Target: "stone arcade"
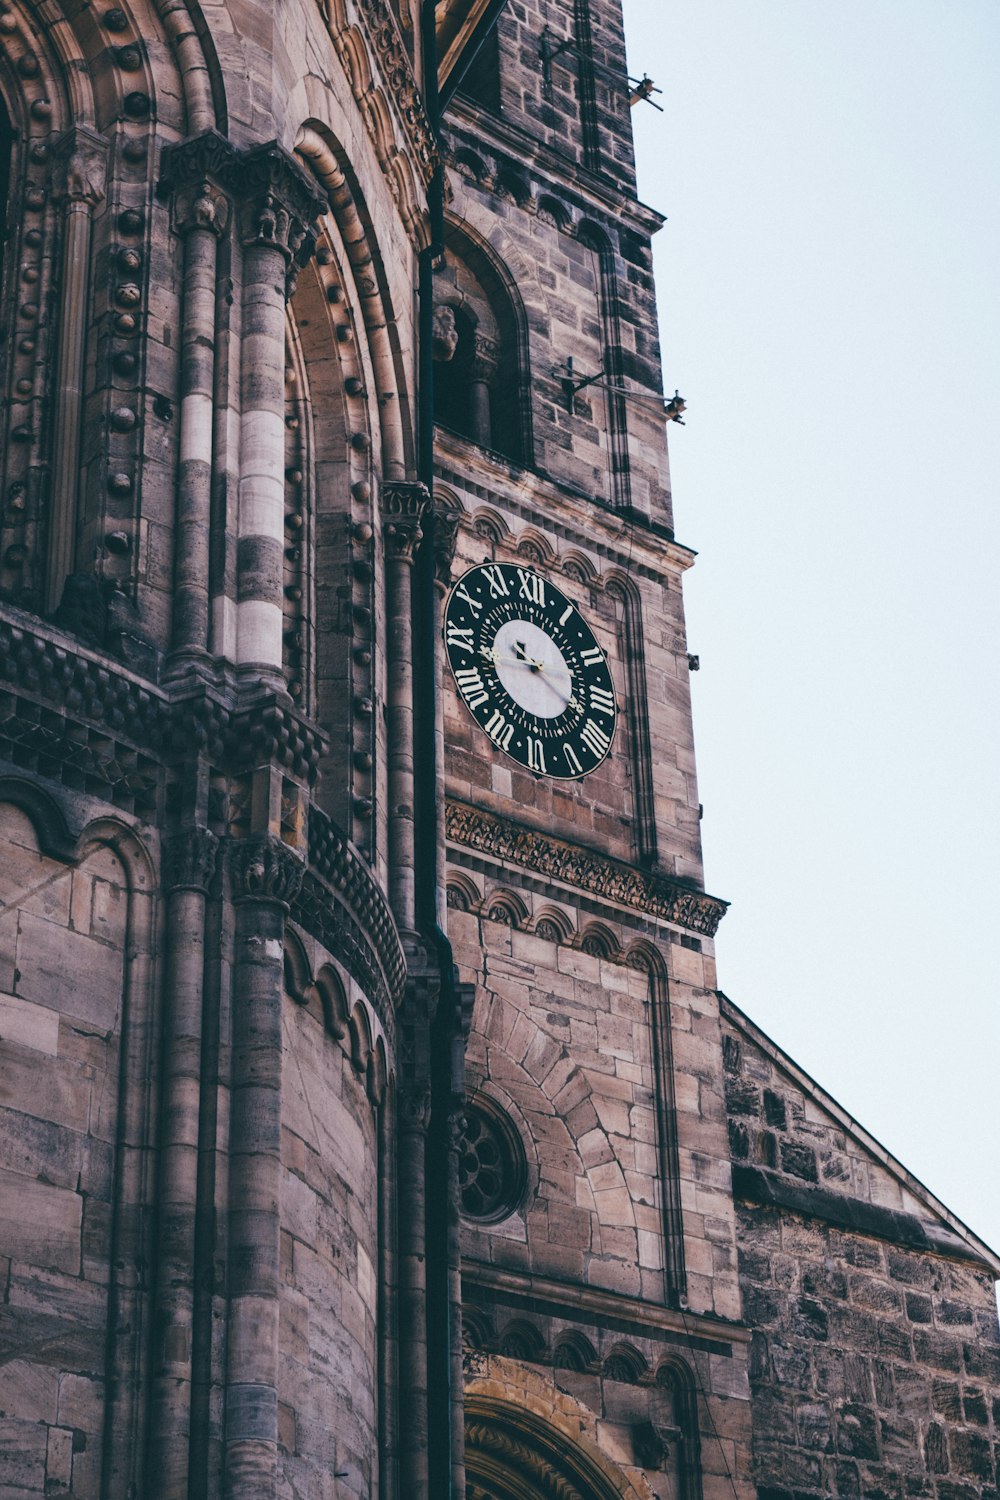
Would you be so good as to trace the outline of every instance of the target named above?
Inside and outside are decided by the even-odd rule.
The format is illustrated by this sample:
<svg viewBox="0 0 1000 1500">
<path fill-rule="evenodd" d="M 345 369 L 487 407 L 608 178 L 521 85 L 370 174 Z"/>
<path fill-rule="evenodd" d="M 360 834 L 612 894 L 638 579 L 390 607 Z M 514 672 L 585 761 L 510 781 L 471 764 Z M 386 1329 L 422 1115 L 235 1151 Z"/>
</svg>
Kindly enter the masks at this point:
<svg viewBox="0 0 1000 1500">
<path fill-rule="evenodd" d="M 97 0 L 0 0 L 0 192 L 4 194 L 0 670 L 0 1500 L 69 1494 L 83 1500 L 447 1500 L 773 1500 L 834 1496 L 983 1500 L 996 1495 L 1000 1354 L 993 1286 L 1000 1261 L 715 988 L 712 941 L 725 906 L 703 888 L 681 584 L 693 553 L 674 537 L 649 248 L 660 217 L 636 200 L 620 0 Z"/>
</svg>

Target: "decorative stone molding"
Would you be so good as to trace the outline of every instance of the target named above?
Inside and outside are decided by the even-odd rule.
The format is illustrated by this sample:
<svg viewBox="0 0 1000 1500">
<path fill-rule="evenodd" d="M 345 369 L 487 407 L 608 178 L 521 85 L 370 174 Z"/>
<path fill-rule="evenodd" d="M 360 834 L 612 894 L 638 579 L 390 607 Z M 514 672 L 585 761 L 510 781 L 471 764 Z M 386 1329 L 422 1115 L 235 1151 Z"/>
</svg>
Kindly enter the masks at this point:
<svg viewBox="0 0 1000 1500">
<path fill-rule="evenodd" d="M 359 0 L 358 8 L 367 34 L 372 43 L 389 92 L 412 152 L 413 160 L 425 185 L 429 183 L 441 160 L 435 136 L 423 107 L 421 93 L 395 19 L 386 0 Z"/>
<path fill-rule="evenodd" d="M 215 874 L 219 841 L 208 829 L 195 827 L 183 830 L 167 839 L 163 845 L 162 868 L 162 882 L 164 890 L 192 890 L 207 893 Z"/>
<path fill-rule="evenodd" d="M 478 331 L 474 336 L 470 374 L 472 379 L 489 383 L 496 377 L 499 361 L 499 346 L 496 341 Z"/>
<path fill-rule="evenodd" d="M 304 862 L 286 845 L 271 836 L 262 835 L 230 844 L 229 863 L 235 901 L 272 902 L 290 908 L 300 890 L 305 872 Z"/>
<path fill-rule="evenodd" d="M 421 1080 L 399 1085 L 397 1097 L 399 1131 L 423 1133 L 429 1126 L 431 1111 L 431 1091 L 429 1082 Z"/>
<path fill-rule="evenodd" d="M 729 904 L 652 872 L 637 870 L 621 862 L 541 834 L 510 821 L 453 801 L 446 803 L 446 832 L 450 840 L 502 861 L 509 861 L 546 877 L 557 879 L 615 904 L 625 906 L 707 936 L 713 936 Z"/>
</svg>

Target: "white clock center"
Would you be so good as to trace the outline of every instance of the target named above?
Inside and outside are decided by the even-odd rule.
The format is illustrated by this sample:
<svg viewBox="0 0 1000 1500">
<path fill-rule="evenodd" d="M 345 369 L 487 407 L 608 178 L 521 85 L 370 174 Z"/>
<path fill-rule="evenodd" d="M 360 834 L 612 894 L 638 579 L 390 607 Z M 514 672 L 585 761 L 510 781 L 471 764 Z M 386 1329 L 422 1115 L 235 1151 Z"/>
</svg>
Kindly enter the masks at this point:
<svg viewBox="0 0 1000 1500">
<path fill-rule="evenodd" d="M 495 668 L 501 684 L 516 703 L 532 715 L 543 718 L 553 718 L 563 713 L 573 694 L 573 676 L 559 648 L 542 629 L 531 621 L 514 619 L 503 624 L 495 635 L 492 651 Z"/>
</svg>

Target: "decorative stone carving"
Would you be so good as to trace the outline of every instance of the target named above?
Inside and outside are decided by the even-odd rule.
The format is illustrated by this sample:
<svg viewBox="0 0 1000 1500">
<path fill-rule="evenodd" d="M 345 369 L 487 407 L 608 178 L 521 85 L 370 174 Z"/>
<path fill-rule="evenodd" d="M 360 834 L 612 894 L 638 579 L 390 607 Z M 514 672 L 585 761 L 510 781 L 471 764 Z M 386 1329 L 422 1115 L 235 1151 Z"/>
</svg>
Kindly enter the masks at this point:
<svg viewBox="0 0 1000 1500">
<path fill-rule="evenodd" d="M 381 493 L 384 525 L 384 538 L 387 557 L 408 564 L 412 562 L 423 536 L 421 520 L 429 502 L 429 495 L 425 486 L 418 482 L 389 481 L 383 484 Z"/>
<path fill-rule="evenodd" d="M 457 511 L 436 508 L 434 519 L 434 549 L 435 575 L 437 583 L 443 587 L 447 587 L 451 580 L 451 571 L 456 549 L 460 517 Z"/>
<path fill-rule="evenodd" d="M 491 383 L 496 376 L 499 360 L 499 347 L 496 341 L 477 331 L 474 336 L 470 375 L 473 380 Z"/>
<path fill-rule="evenodd" d="M 286 845 L 267 834 L 230 844 L 230 869 L 232 878 L 234 901 L 251 900 L 276 903 L 289 908 L 299 892 L 305 872 L 304 862 Z"/>
<path fill-rule="evenodd" d="M 433 130 L 422 106 L 421 93 L 395 19 L 386 0 L 359 0 L 359 10 L 367 33 L 373 44 L 388 90 L 388 96 L 394 104 L 413 154 L 413 159 L 425 184 L 429 183 L 441 161 Z"/>
<path fill-rule="evenodd" d="M 167 839 L 163 847 L 162 868 L 163 888 L 168 891 L 184 889 L 207 892 L 215 873 L 219 839 L 207 829 L 194 827 L 184 830 Z"/>
<path fill-rule="evenodd" d="M 634 1438 L 636 1459 L 644 1468 L 661 1469 L 668 1458 L 671 1444 L 677 1442 L 680 1436 L 679 1429 L 652 1421 L 645 1421 L 634 1425 Z"/>
<path fill-rule="evenodd" d="M 193 184 L 179 189 L 174 196 L 173 217 L 175 230 L 182 235 L 195 228 L 207 229 L 217 236 L 221 236 L 229 222 L 230 206 L 227 196 L 206 177 L 202 177 Z"/>
<path fill-rule="evenodd" d="M 710 937 L 714 935 L 729 903 L 691 889 L 658 874 L 637 870 L 617 861 L 533 831 L 515 823 L 458 803 L 448 802 L 446 812 L 447 836 L 453 841 L 503 861 L 509 861 L 617 904 L 627 906 Z"/>
<path fill-rule="evenodd" d="M 434 361 L 444 363 L 452 359 L 458 347 L 459 335 L 454 311 L 448 304 L 438 304 L 433 309 L 432 343 Z"/>
<path fill-rule="evenodd" d="M 313 181 L 297 163 L 276 141 L 246 151 L 227 175 L 241 208 L 241 236 L 245 246 L 269 246 L 278 250 L 289 263 L 295 262 L 307 249 L 311 252 L 311 225 L 328 207 L 327 200 Z"/>
<path fill-rule="evenodd" d="M 56 194 L 70 201 L 94 207 L 104 199 L 108 148 L 107 140 L 81 124 L 64 132 L 54 143 L 52 149 Z"/>
</svg>

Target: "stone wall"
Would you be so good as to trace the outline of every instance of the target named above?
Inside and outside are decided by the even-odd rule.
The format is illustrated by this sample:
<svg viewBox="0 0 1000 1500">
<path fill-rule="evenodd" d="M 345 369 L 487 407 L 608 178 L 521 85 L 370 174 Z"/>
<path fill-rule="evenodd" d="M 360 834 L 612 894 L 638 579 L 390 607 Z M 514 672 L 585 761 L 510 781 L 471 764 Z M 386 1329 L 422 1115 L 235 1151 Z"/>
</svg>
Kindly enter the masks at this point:
<svg viewBox="0 0 1000 1500">
<path fill-rule="evenodd" d="M 1000 1412 L 1000 1338 L 992 1273 L 972 1237 L 826 1099 L 730 1008 L 725 1032 L 726 1092 L 738 1219 L 740 1280 L 745 1320 L 754 1331 L 751 1356 L 754 1474 L 761 1500 L 790 1500 L 794 1496 L 921 1496 L 963 1500 L 995 1494 Z"/>
<path fill-rule="evenodd" d="M 4 1304 L 0 1310 L 0 1493 L 11 1497 L 70 1492 L 84 1500 L 97 1500 L 102 1492 L 102 1454 L 108 1369 L 109 1292 L 118 1138 L 123 1127 L 121 1087 L 124 949 L 129 901 L 124 867 L 111 849 L 97 846 L 75 869 L 40 853 L 34 828 L 25 814 L 5 803 L 0 809 L 0 1238 Z"/>
</svg>

